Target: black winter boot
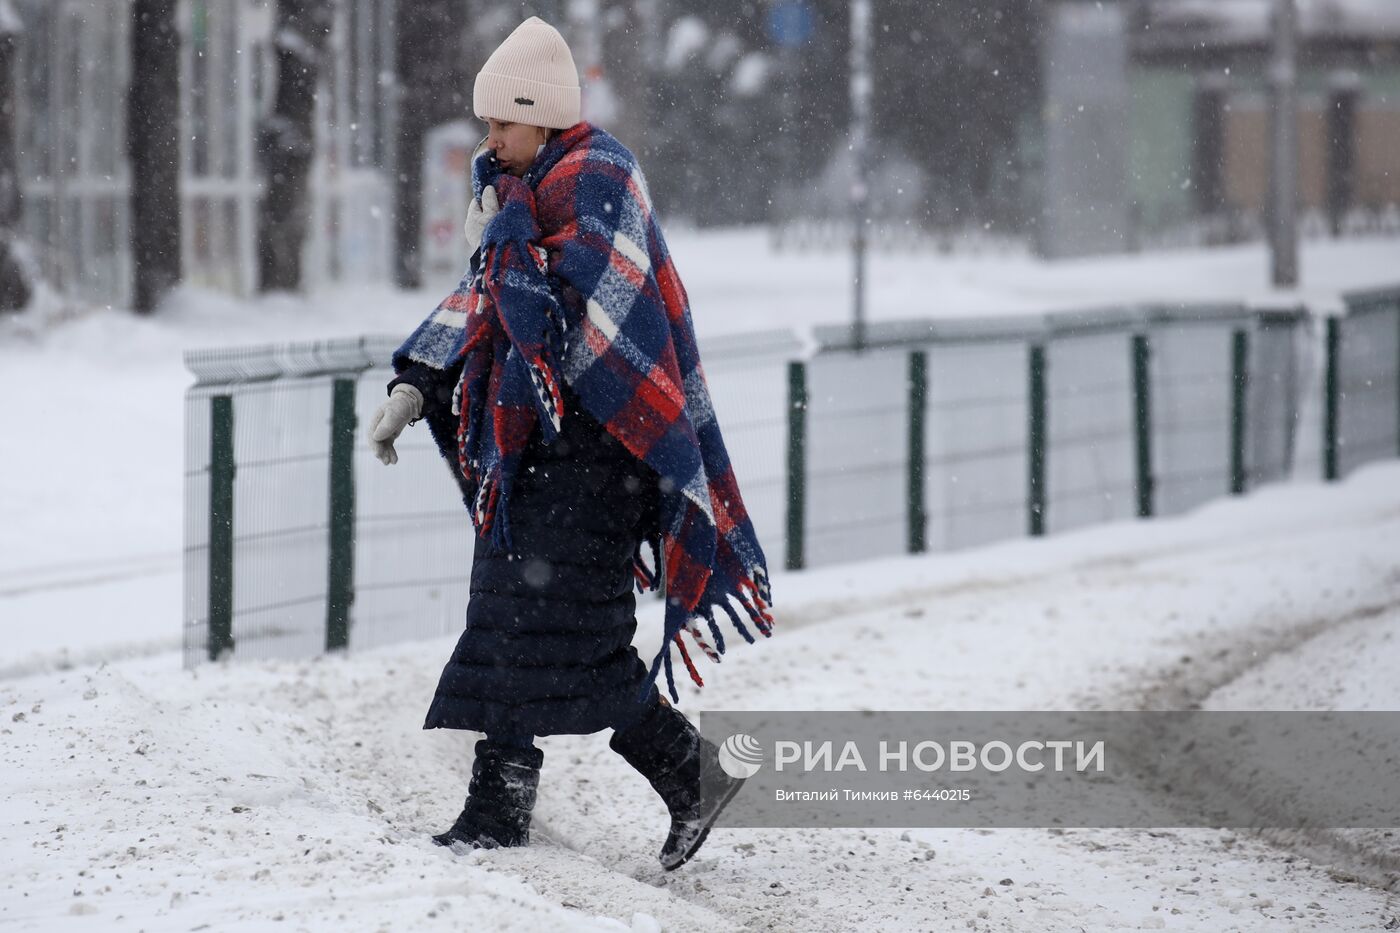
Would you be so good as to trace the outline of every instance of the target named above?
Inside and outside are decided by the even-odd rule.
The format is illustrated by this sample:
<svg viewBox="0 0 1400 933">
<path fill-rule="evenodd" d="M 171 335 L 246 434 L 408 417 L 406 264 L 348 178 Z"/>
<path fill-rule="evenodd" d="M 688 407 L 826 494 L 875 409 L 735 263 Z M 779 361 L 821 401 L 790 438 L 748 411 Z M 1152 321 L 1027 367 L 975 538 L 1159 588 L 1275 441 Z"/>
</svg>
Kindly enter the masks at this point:
<svg viewBox="0 0 1400 933">
<path fill-rule="evenodd" d="M 698 851 L 721 812 L 742 786 L 744 780 L 730 777 L 719 766 L 717 746 L 703 737 L 682 713 L 662 699 L 643 719 L 624 730 L 614 732 L 609 746 L 645 777 L 667 805 L 671 818 L 669 834 L 659 855 L 662 866 L 669 871 L 680 867 Z"/>
<path fill-rule="evenodd" d="M 432 837 L 435 843 L 445 846 L 462 843 L 472 848 L 489 848 L 528 845 L 531 814 L 535 802 L 543 754 L 540 749 L 509 746 L 483 739 L 477 742 L 468 795 L 464 808 L 450 829 Z"/>
</svg>

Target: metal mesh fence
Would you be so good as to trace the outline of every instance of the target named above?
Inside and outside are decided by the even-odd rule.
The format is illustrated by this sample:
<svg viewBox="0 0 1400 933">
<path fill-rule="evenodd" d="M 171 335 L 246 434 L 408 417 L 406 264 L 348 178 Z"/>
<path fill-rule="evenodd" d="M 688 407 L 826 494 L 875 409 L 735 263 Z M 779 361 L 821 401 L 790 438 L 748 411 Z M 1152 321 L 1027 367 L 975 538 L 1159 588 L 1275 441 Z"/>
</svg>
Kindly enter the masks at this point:
<svg viewBox="0 0 1400 933">
<path fill-rule="evenodd" d="M 928 550 L 952 550 L 1026 534 L 1026 489 L 1028 466 L 1026 427 L 1028 416 L 1027 382 L 1028 344 L 1004 339 L 933 344 L 926 351 L 927 386 L 924 431 L 922 530 Z"/>
<path fill-rule="evenodd" d="M 405 430 L 395 444 L 400 460 L 390 468 L 378 462 L 364 439 L 364 428 L 386 397 L 385 386 L 394 376 L 385 364 L 398 342 L 385 338 L 366 339 L 367 356 L 377 364 L 360 377 L 356 400 L 357 433 L 355 446 L 356 490 L 356 526 L 355 601 L 350 645 L 357 648 L 411 638 L 430 637 L 461 628 L 466 604 L 473 543 L 470 524 L 458 490 L 424 423 Z"/>
<path fill-rule="evenodd" d="M 1346 296 L 1347 315 L 1328 321 L 1330 389 L 1329 410 L 1334 411 L 1331 445 L 1335 476 L 1344 476 L 1364 463 L 1400 454 L 1400 380 L 1398 375 L 1400 356 L 1400 288 Z"/>
<path fill-rule="evenodd" d="M 832 354 L 818 356 L 809 363 L 807 379 L 807 481 L 805 557 L 812 566 L 900 553 L 905 549 L 906 500 L 904 481 L 907 459 L 905 423 L 906 373 L 904 351 L 879 349 L 863 355 Z"/>
<path fill-rule="evenodd" d="M 1233 331 L 1227 326 L 1205 324 L 1155 328 L 1150 336 L 1150 400 L 1154 431 L 1153 457 L 1154 509 L 1159 514 L 1176 514 L 1230 491 L 1231 368 Z"/>
<path fill-rule="evenodd" d="M 1259 311 L 1244 334 L 1245 345 L 1241 354 L 1245 367 L 1239 388 L 1246 423 L 1240 451 L 1242 476 L 1238 490 L 1288 478 L 1293 469 L 1299 419 L 1298 405 L 1303 391 L 1304 380 L 1302 360 L 1309 349 L 1309 335 L 1296 313 Z"/>
<path fill-rule="evenodd" d="M 358 340 L 336 344 L 313 344 L 190 354 L 186 361 L 198 379 L 186 398 L 185 537 L 185 657 L 187 665 L 235 648 L 240 656 L 291 657 L 312 655 L 328 647 L 333 583 L 343 584 L 345 535 L 333 536 L 337 452 L 345 451 L 345 415 L 336 424 L 336 402 L 367 362 Z"/>
<path fill-rule="evenodd" d="M 1309 350 L 1301 309 L 1252 310 L 1237 306 L 1127 308 L 1090 313 L 975 320 L 884 322 L 870 326 L 858 352 L 844 327 L 767 332 L 701 342 L 707 380 L 745 500 L 772 567 L 810 567 L 908 552 L 946 550 L 1140 516 L 1174 513 L 1290 475 L 1301 400 L 1300 358 Z M 188 665 L 231 651 L 239 657 L 293 657 L 459 631 L 464 619 L 473 537 L 456 485 L 424 426 L 404 432 L 397 466 L 384 469 L 363 441 L 363 427 L 382 400 L 395 337 L 193 353 L 186 360 L 198 379 L 187 395 L 185 648 Z M 1331 476 L 1400 452 L 1400 291 L 1349 296 L 1350 314 L 1331 323 L 1324 417 Z"/>
<path fill-rule="evenodd" d="M 717 418 L 757 536 L 772 568 L 782 565 L 787 533 L 788 473 L 785 444 L 788 422 L 787 361 L 800 354 L 802 345 L 790 331 L 774 331 L 737 338 L 701 342 L 705 372 Z"/>
<path fill-rule="evenodd" d="M 1051 533 L 1132 516 L 1134 486 L 1132 381 L 1127 335 L 1121 330 L 1101 330 L 1096 321 L 1083 330 L 1067 328 L 1052 336 L 1046 346 L 1047 385 L 1046 527 Z"/>
<path fill-rule="evenodd" d="M 390 469 L 377 462 L 361 430 L 382 402 L 392 373 L 384 364 L 400 341 L 377 336 L 350 340 L 191 353 L 186 359 L 197 380 L 186 396 L 184 649 L 186 666 L 232 651 L 237 657 L 306 657 L 338 646 L 353 649 L 459 631 L 465 614 L 474 533 L 456 486 L 425 425 L 405 431 L 396 444 L 401 459 Z M 785 364 L 801 350 L 792 333 L 776 332 L 702 343 L 716 411 L 760 539 L 781 563 L 787 491 L 783 441 L 786 422 Z"/>
</svg>

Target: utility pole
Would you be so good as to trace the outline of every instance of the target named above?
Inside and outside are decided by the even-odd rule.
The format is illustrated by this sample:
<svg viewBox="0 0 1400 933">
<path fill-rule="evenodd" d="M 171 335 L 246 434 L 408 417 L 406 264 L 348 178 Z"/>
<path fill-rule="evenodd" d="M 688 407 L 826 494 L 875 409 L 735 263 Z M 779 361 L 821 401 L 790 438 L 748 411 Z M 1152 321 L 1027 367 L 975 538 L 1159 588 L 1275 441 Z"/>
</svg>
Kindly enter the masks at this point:
<svg viewBox="0 0 1400 933">
<path fill-rule="evenodd" d="M 868 179 L 871 83 L 869 63 L 870 53 L 871 0 L 851 0 L 850 9 L 851 54 L 850 61 L 850 98 L 852 111 L 851 148 L 853 167 L 851 198 L 853 230 L 854 286 L 852 341 L 857 352 L 863 349 L 865 342 L 866 231 L 868 211 Z"/>
<path fill-rule="evenodd" d="M 1288 288 L 1298 285 L 1299 272 L 1297 230 L 1298 163 L 1297 14 L 1295 0 L 1274 0 L 1272 26 L 1272 59 L 1270 64 L 1272 152 L 1270 203 L 1270 238 L 1272 262 L 1272 281 L 1275 287 Z"/>
<path fill-rule="evenodd" d="M 377 26 L 380 62 L 378 78 L 381 104 L 379 114 L 382 145 L 380 160 L 383 176 L 387 181 L 387 225 L 392 246 L 391 275 L 396 282 L 403 273 L 398 246 L 399 176 L 399 162 L 400 108 L 403 92 L 397 59 L 398 0 L 383 0 L 380 6 Z"/>
<path fill-rule="evenodd" d="M 793 45 L 784 44 L 778 54 L 781 85 L 780 136 L 782 140 L 779 151 L 780 178 L 789 185 L 796 176 L 799 155 L 796 144 L 797 109 L 796 105 L 799 81 L 797 51 Z M 775 196 L 774 210 L 770 210 L 770 221 L 780 234 L 775 240 L 781 242 L 781 235 L 794 219 L 795 212 L 789 189 L 776 186 L 771 190 Z"/>
</svg>

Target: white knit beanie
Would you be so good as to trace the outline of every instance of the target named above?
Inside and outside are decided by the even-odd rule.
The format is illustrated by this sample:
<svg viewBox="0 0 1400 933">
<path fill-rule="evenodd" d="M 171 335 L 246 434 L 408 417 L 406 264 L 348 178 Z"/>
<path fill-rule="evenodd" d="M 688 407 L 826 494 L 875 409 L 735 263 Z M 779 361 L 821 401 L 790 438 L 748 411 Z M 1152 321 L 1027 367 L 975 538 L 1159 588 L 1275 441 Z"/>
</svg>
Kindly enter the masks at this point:
<svg viewBox="0 0 1400 933">
<path fill-rule="evenodd" d="M 556 29 L 539 18 L 533 16 L 520 24 L 489 57 L 476 77 L 474 85 L 474 110 L 477 116 L 550 128 L 565 129 L 579 122 L 581 109 L 578 74 L 568 45 Z"/>
</svg>

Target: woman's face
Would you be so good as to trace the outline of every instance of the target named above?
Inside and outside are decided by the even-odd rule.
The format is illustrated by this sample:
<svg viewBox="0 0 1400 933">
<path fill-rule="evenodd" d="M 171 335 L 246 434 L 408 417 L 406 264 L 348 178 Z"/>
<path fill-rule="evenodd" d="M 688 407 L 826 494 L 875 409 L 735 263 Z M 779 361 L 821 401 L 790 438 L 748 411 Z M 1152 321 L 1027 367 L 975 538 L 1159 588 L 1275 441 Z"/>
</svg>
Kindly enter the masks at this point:
<svg viewBox="0 0 1400 933">
<path fill-rule="evenodd" d="M 491 118 L 487 120 L 489 127 L 487 147 L 494 151 L 503 171 L 518 177 L 522 176 L 534 161 L 539 146 L 548 140 L 549 129 L 521 123 L 512 123 Z"/>
</svg>

